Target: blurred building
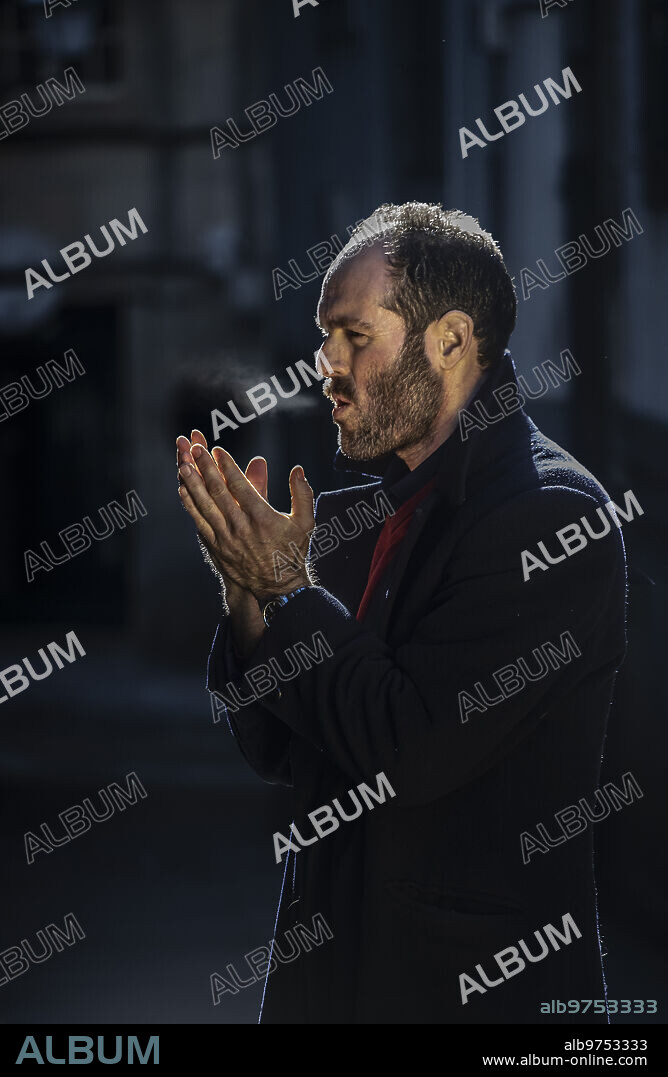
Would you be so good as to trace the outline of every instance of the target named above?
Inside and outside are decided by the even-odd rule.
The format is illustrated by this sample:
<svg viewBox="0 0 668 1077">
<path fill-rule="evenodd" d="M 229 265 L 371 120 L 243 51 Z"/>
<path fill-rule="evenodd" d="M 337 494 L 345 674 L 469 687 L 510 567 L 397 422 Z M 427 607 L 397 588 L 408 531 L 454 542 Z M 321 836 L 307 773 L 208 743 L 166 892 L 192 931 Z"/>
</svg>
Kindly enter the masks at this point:
<svg viewBox="0 0 668 1077">
<path fill-rule="evenodd" d="M 646 514 L 623 530 L 632 565 L 629 657 L 619 681 L 606 752 L 607 778 L 632 770 L 646 797 L 601 829 L 599 879 L 612 939 L 612 996 L 646 997 L 663 973 L 652 965 L 652 932 L 665 902 L 656 870 L 663 746 L 661 667 L 668 522 L 665 505 L 668 374 L 663 354 L 668 182 L 664 56 L 668 42 L 668 10 L 659 0 L 563 0 L 542 17 L 540 0 L 323 0 L 294 16 L 292 0 L 77 0 L 46 15 L 42 0 L 5 0 L 0 9 L 0 403 L 5 525 L 0 532 L 4 666 L 72 629 L 84 628 L 91 661 L 13 702 L 4 751 L 16 818 L 6 831 L 12 856 L 29 811 L 45 819 L 90 790 L 94 774 L 107 782 L 134 768 L 151 788 L 152 827 L 129 830 L 117 858 L 141 957 L 128 944 L 127 969 L 145 969 L 146 984 L 163 983 L 160 945 L 170 970 L 197 950 L 197 985 L 205 994 L 212 945 L 233 961 L 237 945 L 258 945 L 271 929 L 270 838 L 279 791 L 258 788 L 210 718 L 201 678 L 219 601 L 175 492 L 174 437 L 196 425 L 211 436 L 211 412 L 233 400 L 248 415 L 247 389 L 312 357 L 320 337 L 312 321 L 322 278 L 308 252 L 345 242 L 350 228 L 384 201 L 433 200 L 472 213 L 498 239 L 519 290 L 519 322 L 511 347 L 521 374 L 569 349 L 583 373 L 528 407 L 534 420 L 599 475 L 615 500 L 631 487 Z M 224 444 L 243 465 L 257 452 L 269 458 L 271 502 L 286 510 L 288 468 L 301 462 L 316 491 L 346 481 L 330 471 L 336 437 L 316 384 L 224 435 Z M 58 548 L 58 532 L 135 489 L 148 514 L 60 567 L 26 581 L 23 553 L 45 541 Z M 134 207 L 149 230 L 73 276 L 27 299 L 24 270 L 58 262 L 60 249 L 118 218 L 123 223 Z M 522 298 L 521 273 L 541 261 L 559 278 L 556 250 L 584 235 L 597 247 L 597 227 L 629 210 L 643 229 L 579 269 Z M 569 66 L 582 90 L 462 158 L 459 129 L 500 131 L 494 109 L 551 78 L 560 83 Z M 321 69 L 333 89 L 214 158 L 209 132 L 229 122 L 248 136 L 247 109 L 276 95 L 287 104 L 290 86 Z M 8 386 L 73 349 L 86 373 L 10 415 Z M 111 876 L 100 844 L 86 900 L 103 940 L 82 983 L 97 984 L 97 953 L 116 955 L 119 938 L 102 914 Z M 111 1013 L 204 1013 L 184 973 L 183 996 L 126 1002 L 121 963 Z M 86 89 L 21 126 L 14 103 L 27 93 L 37 110 L 42 86 L 71 68 Z M 39 877 L 18 864 L 16 887 L 41 901 Z M 297 276 L 299 285 L 274 294 L 277 268 Z M 34 1015 L 31 983 L 24 1004 L 15 992 L 15 1013 Z M 47 808 L 33 806 L 46 781 L 52 785 Z M 64 871 L 61 885 L 68 909 L 74 876 Z M 16 899 L 16 934 L 31 930 Z M 50 871 L 44 899 L 59 885 L 59 871 Z M 81 848 L 81 879 L 89 872 L 88 847 Z M 227 866 L 238 852 L 243 871 L 230 873 Z M 208 919 L 198 935 L 204 893 Z"/>
<path fill-rule="evenodd" d="M 344 243 L 350 227 L 384 200 L 434 199 L 476 215 L 498 238 L 515 277 L 541 259 L 556 273 L 554 250 L 583 232 L 595 241 L 595 226 L 631 207 L 644 234 L 564 280 L 521 300 L 513 350 L 521 372 L 569 348 L 586 374 L 535 406 L 533 412 L 613 486 L 634 466 L 644 466 L 637 424 L 660 447 L 668 397 L 656 312 L 666 275 L 662 264 L 667 172 L 660 61 L 666 38 L 666 9 L 656 1 L 551 5 L 545 18 L 535 2 L 427 0 L 409 11 L 397 0 L 326 0 L 294 17 L 291 2 L 180 3 L 87 1 L 45 13 L 42 0 L 11 0 L 1 10 L 2 101 L 11 101 L 73 67 L 86 91 L 0 141 L 2 206 L 0 318 L 6 382 L 73 347 L 88 373 L 79 382 L 6 422 L 3 432 L 19 519 L 4 539 L 4 563 L 11 565 L 7 611 L 26 622 L 56 612 L 70 585 L 69 566 L 25 592 L 22 551 L 133 488 L 149 509 L 146 520 L 76 563 L 77 597 L 83 618 L 126 626 L 143 646 L 168 644 L 175 610 L 191 610 L 193 587 L 211 588 L 183 548 L 187 524 L 175 511 L 172 436 L 196 423 L 210 436 L 210 410 L 242 397 L 244 388 L 311 357 L 319 339 L 311 323 L 321 277 L 275 296 L 271 270 L 294 263 L 314 275 L 305 253 L 334 234 Z M 281 508 L 289 465 L 299 456 L 317 487 L 329 485 L 334 438 L 316 386 L 229 435 L 226 443 L 244 464 L 255 451 L 269 455 Z M 22 281 L 24 270 L 116 217 L 123 221 L 135 206 L 149 233 L 28 303 Z M 244 110 L 320 67 L 334 91 L 252 139 L 212 157 L 209 128 L 233 118 L 239 130 L 249 131 Z M 462 160 L 458 131 L 479 119 L 496 131 L 495 107 L 551 77 L 559 81 L 569 65 L 583 91 Z M 43 460 L 25 502 L 20 444 L 27 436 Z M 37 493 L 40 526 L 31 510 Z"/>
</svg>

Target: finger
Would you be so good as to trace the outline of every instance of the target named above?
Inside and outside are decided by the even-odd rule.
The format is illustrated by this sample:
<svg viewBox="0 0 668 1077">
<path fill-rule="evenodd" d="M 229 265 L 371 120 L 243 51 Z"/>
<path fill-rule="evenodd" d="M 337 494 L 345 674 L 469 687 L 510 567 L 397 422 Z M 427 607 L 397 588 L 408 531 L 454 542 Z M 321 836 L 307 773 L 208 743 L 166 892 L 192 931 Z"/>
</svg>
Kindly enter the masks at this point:
<svg viewBox="0 0 668 1077">
<path fill-rule="evenodd" d="M 245 474 L 247 479 L 253 486 L 260 496 L 267 500 L 268 494 L 268 472 L 267 461 L 262 457 L 254 457 L 247 466 Z"/>
<path fill-rule="evenodd" d="M 196 470 L 198 470 L 197 466 L 192 454 L 192 443 L 184 436 L 177 437 L 177 469 L 183 464 L 188 464 Z M 179 475 L 179 483 L 181 483 L 181 478 Z"/>
<path fill-rule="evenodd" d="M 191 440 L 192 444 L 200 444 L 206 449 L 208 448 L 207 441 L 205 437 L 201 431 L 195 428 L 191 432 Z"/>
<path fill-rule="evenodd" d="M 290 473 L 289 481 L 291 496 L 291 517 L 303 530 L 310 533 L 315 526 L 314 513 L 314 495 L 301 466 L 295 466 Z"/>
<path fill-rule="evenodd" d="M 184 507 L 193 520 L 197 529 L 200 534 L 203 541 L 208 545 L 213 545 L 215 541 L 215 535 L 210 525 L 201 514 L 197 508 L 186 486 L 182 485 L 179 489 L 180 496 Z"/>
<path fill-rule="evenodd" d="M 215 462 L 224 478 L 227 487 L 241 508 L 249 515 L 257 513 L 258 509 L 268 507 L 266 502 L 258 494 L 254 487 L 247 479 L 230 454 L 216 445 L 213 450 Z"/>
<path fill-rule="evenodd" d="M 190 442 L 185 436 L 181 435 L 176 438 L 176 459 L 177 467 L 179 467 L 182 461 L 182 457 L 184 453 L 188 453 L 190 450 Z"/>
<path fill-rule="evenodd" d="M 239 525 L 242 520 L 242 514 L 234 498 L 228 489 L 224 479 L 210 454 L 198 443 L 193 448 L 192 452 L 199 470 L 208 492 L 229 523 Z"/>
<path fill-rule="evenodd" d="M 193 464 L 183 463 L 179 469 L 179 474 L 183 484 L 179 490 L 186 489 L 190 495 L 196 508 L 214 530 L 217 540 L 224 538 L 229 535 L 229 531 L 224 514 L 211 496 L 203 479 Z"/>
</svg>

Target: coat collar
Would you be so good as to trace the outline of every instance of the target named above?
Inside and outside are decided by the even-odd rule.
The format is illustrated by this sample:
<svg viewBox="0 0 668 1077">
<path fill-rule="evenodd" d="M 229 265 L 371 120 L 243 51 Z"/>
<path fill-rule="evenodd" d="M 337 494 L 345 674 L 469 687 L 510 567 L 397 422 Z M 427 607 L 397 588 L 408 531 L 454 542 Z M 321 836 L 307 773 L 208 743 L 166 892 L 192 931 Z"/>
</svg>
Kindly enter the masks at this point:
<svg viewBox="0 0 668 1077">
<path fill-rule="evenodd" d="M 474 396 L 461 414 L 468 413 L 465 424 L 460 423 L 444 444 L 449 448 L 443 453 L 443 445 L 434 450 L 442 455 L 435 487 L 449 504 L 454 506 L 463 504 L 466 499 L 467 480 L 495 459 L 517 435 L 519 424 L 526 424 L 526 417 L 520 407 L 514 412 L 504 413 L 494 393 L 502 387 L 514 386 L 517 391 L 517 377 L 510 351 L 506 350 L 501 360 L 492 368 Z M 338 449 L 334 461 L 334 469 L 379 478 L 383 477 L 394 457 L 394 452 L 371 460 L 352 460 Z M 500 419 L 504 420 L 497 428 Z"/>
</svg>

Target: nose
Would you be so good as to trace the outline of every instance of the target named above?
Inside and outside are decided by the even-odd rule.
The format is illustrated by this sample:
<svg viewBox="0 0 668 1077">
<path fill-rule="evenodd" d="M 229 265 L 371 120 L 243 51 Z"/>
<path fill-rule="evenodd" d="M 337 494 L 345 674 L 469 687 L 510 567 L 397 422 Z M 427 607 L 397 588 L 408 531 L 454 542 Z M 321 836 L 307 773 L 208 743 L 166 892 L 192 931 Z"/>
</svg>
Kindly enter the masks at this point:
<svg viewBox="0 0 668 1077">
<path fill-rule="evenodd" d="M 349 374 L 349 369 L 345 361 L 342 349 L 334 346 L 331 340 L 327 340 L 315 353 L 316 366 L 316 370 L 322 377 L 345 376 Z"/>
</svg>

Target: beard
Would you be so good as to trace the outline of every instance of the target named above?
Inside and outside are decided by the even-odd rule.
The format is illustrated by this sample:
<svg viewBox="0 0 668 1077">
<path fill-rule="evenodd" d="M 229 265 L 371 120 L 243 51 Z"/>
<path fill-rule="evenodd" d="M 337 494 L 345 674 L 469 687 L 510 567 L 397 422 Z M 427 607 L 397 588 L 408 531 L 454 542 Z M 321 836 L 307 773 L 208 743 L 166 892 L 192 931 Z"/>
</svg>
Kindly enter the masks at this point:
<svg viewBox="0 0 668 1077">
<path fill-rule="evenodd" d="M 443 403 L 445 390 L 441 377 L 433 368 L 425 351 L 423 332 L 413 331 L 407 333 L 403 344 L 391 365 L 385 369 L 369 372 L 366 389 L 366 401 L 361 404 L 352 378 L 330 378 L 323 387 L 324 394 L 329 397 L 339 391 L 355 408 L 353 415 L 347 416 L 338 430 L 338 444 L 341 451 L 351 459 L 368 460 L 393 452 L 404 450 L 424 440 L 432 432 Z"/>
</svg>

